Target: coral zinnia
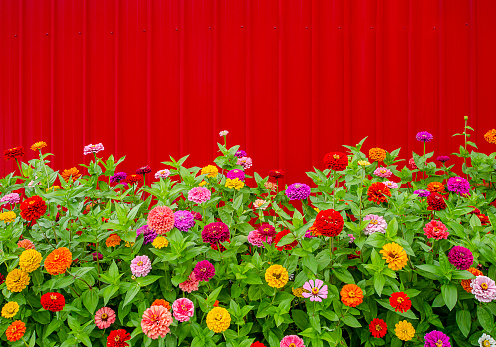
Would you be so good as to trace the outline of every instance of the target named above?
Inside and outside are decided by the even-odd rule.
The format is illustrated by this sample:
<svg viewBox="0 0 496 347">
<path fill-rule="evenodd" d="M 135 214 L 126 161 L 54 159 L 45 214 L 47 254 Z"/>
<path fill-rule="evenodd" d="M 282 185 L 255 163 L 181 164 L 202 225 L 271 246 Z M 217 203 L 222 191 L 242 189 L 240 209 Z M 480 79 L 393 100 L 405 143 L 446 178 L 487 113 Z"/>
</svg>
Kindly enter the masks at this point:
<svg viewBox="0 0 496 347">
<path fill-rule="evenodd" d="M 445 239 L 449 236 L 449 233 L 447 227 L 441 222 L 436 220 L 432 220 L 422 229 L 424 230 L 424 234 L 429 238 L 436 239 L 436 240 Z"/>
<path fill-rule="evenodd" d="M 427 198 L 427 202 L 428 206 L 427 210 L 440 211 L 446 209 L 447 205 L 446 204 L 445 197 L 438 193 L 431 193 Z"/>
<path fill-rule="evenodd" d="M 42 296 L 40 302 L 43 308 L 46 310 L 53 312 L 57 312 L 62 310 L 66 304 L 64 296 L 62 294 L 54 292 L 50 292 L 43 295 Z"/>
<path fill-rule="evenodd" d="M 369 156 L 370 160 L 380 162 L 384 161 L 386 158 L 386 152 L 384 149 L 378 148 L 371 148 L 369 151 Z"/>
<path fill-rule="evenodd" d="M 395 333 L 397 337 L 401 340 L 405 341 L 409 341 L 413 338 L 415 334 L 415 330 L 411 323 L 410 323 L 405 320 L 398 322 L 395 326 Z"/>
<path fill-rule="evenodd" d="M 391 195 L 390 189 L 383 183 L 381 182 L 375 182 L 377 183 L 372 183 L 368 188 L 367 193 L 369 202 L 370 201 L 375 202 L 378 204 L 389 201 L 387 197 L 390 197 Z"/>
<path fill-rule="evenodd" d="M 183 282 L 178 285 L 179 287 L 182 291 L 190 293 L 194 291 L 197 291 L 199 287 L 200 280 L 197 280 L 195 275 L 193 271 L 189 276 L 187 281 Z"/>
<path fill-rule="evenodd" d="M 11 149 L 8 149 L 4 151 L 4 159 L 8 160 L 20 158 L 20 157 L 24 156 L 25 152 L 23 146 L 19 146 Z"/>
<path fill-rule="evenodd" d="M 99 329 L 105 329 L 115 322 L 116 318 L 116 316 L 115 311 L 108 307 L 102 307 L 102 308 L 98 310 L 95 314 L 94 320 L 96 325 Z"/>
<path fill-rule="evenodd" d="M 266 270 L 265 274 L 265 278 L 269 286 L 275 288 L 281 288 L 285 286 L 289 279 L 289 277 L 287 269 L 280 265 L 272 265 Z"/>
<path fill-rule="evenodd" d="M 282 251 L 283 249 L 285 250 L 289 250 L 293 249 L 297 244 L 298 246 L 298 242 L 299 241 L 295 240 L 292 242 L 283 246 L 278 246 L 279 240 L 280 242 L 282 238 L 287 235 L 291 233 L 290 232 L 289 230 L 283 230 L 279 232 L 278 232 L 274 238 L 273 242 L 272 242 L 275 246 L 277 250 Z"/>
<path fill-rule="evenodd" d="M 363 301 L 364 296 L 363 295 L 363 291 L 361 288 L 354 284 L 346 284 L 342 289 L 340 293 L 343 304 L 349 307 L 355 307 L 361 304 Z"/>
<path fill-rule="evenodd" d="M 228 329 L 230 325 L 231 321 L 231 317 L 229 313 L 225 308 L 219 307 L 214 307 L 207 315 L 206 319 L 207 327 L 216 333 L 220 333 Z"/>
<path fill-rule="evenodd" d="M 492 144 L 496 144 L 496 129 L 492 129 L 485 133 L 484 138 L 488 143 Z"/>
<path fill-rule="evenodd" d="M 173 314 L 174 318 L 175 318 L 180 322 L 185 322 L 190 320 L 190 319 L 194 314 L 194 305 L 192 301 L 186 298 L 180 298 L 176 300 L 175 300 L 172 306 Z"/>
<path fill-rule="evenodd" d="M 8 340 L 12 342 L 14 342 L 20 340 L 24 335 L 26 331 L 26 328 L 25 323 L 19 320 L 15 320 L 11 325 L 9 325 L 5 333 Z"/>
<path fill-rule="evenodd" d="M 466 280 L 461 280 L 461 285 L 466 292 L 471 293 L 472 293 L 472 289 L 470 285 L 472 281 L 472 279 L 464 279 Z M 468 271 L 475 276 L 482 276 L 483 274 L 481 271 L 476 268 L 475 268 L 472 267 L 467 270 Z"/>
<path fill-rule="evenodd" d="M 72 175 L 72 182 L 76 181 L 81 175 L 79 172 L 79 170 L 77 168 L 73 167 L 74 168 L 64 170 L 61 175 L 61 176 L 66 182 L 70 182 L 69 181 Z"/>
<path fill-rule="evenodd" d="M 30 277 L 29 277 L 28 273 L 25 272 L 19 269 L 15 269 L 8 273 L 5 283 L 6 281 L 6 286 L 9 291 L 14 292 L 20 292 L 24 289 L 26 288 L 30 281 Z"/>
<path fill-rule="evenodd" d="M 173 321 L 172 317 L 171 312 L 162 306 L 152 306 L 143 313 L 141 324 L 142 332 L 152 339 L 158 339 L 158 337 L 165 337 L 168 332 L 171 332 L 169 327 Z"/>
<path fill-rule="evenodd" d="M 48 255 L 44 262 L 44 266 L 48 273 L 52 275 L 57 275 L 65 273 L 70 266 L 72 262 L 72 254 L 69 249 L 65 247 L 61 247 L 54 250 Z"/>
<path fill-rule="evenodd" d="M 18 313 L 19 309 L 19 305 L 17 302 L 13 301 L 11 302 L 9 302 L 4 305 L 1 310 L 1 316 L 5 318 L 9 319 L 13 317 Z"/>
<path fill-rule="evenodd" d="M 111 331 L 107 339 L 107 347 L 125 347 L 130 346 L 125 342 L 131 339 L 131 337 L 129 333 L 124 329 L 117 329 L 119 330 L 115 330 Z"/>
<path fill-rule="evenodd" d="M 41 141 L 34 143 L 30 148 L 31 150 L 36 151 L 37 151 L 47 146 L 46 142 L 42 141 Z"/>
<path fill-rule="evenodd" d="M 399 244 L 393 242 L 391 243 L 385 244 L 380 252 L 382 255 L 382 259 L 385 259 L 388 264 L 388 267 L 393 270 L 399 270 L 403 268 L 407 264 L 408 258 L 406 253 L 404 249 Z"/>
<path fill-rule="evenodd" d="M 35 221 L 45 214 L 47 209 L 46 202 L 39 196 L 35 195 L 23 201 L 20 205 L 21 217 L 28 221 Z"/>
<path fill-rule="evenodd" d="M 347 155 L 341 152 L 328 152 L 324 157 L 324 162 L 328 169 L 336 171 L 340 171 L 345 170 L 348 164 L 348 159 Z"/>
<path fill-rule="evenodd" d="M 392 293 L 391 297 L 389 299 L 390 304 L 395 310 L 403 313 L 409 310 L 410 309 L 412 304 L 410 298 L 403 292 L 394 292 L 396 293 Z"/>
<path fill-rule="evenodd" d="M 147 220 L 148 227 L 156 231 L 158 235 L 164 235 L 171 230 L 174 226 L 174 214 L 172 210 L 168 207 L 164 206 L 156 206 L 150 211 L 148 215 Z"/>
<path fill-rule="evenodd" d="M 110 234 L 108 238 L 106 240 L 106 246 L 109 247 L 115 247 L 119 245 L 122 240 L 121 240 L 120 236 L 114 233 L 112 234 Z"/>
<path fill-rule="evenodd" d="M 42 258 L 41 254 L 37 251 L 33 249 L 29 249 L 22 252 L 19 258 L 19 267 L 24 271 L 28 273 L 30 273 L 34 271 L 39 268 L 42 260 Z"/>
<path fill-rule="evenodd" d="M 342 232 L 344 225 L 344 220 L 340 213 L 333 209 L 329 209 L 318 212 L 315 221 L 313 225 L 314 229 L 314 235 L 321 236 L 334 237 L 338 235 Z"/>
<path fill-rule="evenodd" d="M 384 320 L 377 318 L 375 318 L 370 322 L 369 326 L 369 330 L 373 336 L 377 338 L 381 338 L 385 336 L 387 332 L 387 325 Z"/>
</svg>

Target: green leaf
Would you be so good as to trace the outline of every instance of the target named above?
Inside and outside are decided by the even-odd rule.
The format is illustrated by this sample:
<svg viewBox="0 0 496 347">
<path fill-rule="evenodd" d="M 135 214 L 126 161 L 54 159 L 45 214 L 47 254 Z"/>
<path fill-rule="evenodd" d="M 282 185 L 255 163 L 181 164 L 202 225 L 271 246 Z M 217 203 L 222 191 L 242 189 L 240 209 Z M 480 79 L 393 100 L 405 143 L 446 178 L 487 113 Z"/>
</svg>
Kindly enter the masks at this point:
<svg viewBox="0 0 496 347">
<path fill-rule="evenodd" d="M 490 332 L 493 328 L 494 322 L 493 318 L 494 319 L 492 314 L 488 308 L 484 306 L 478 306 L 477 309 L 477 314 L 478 320 L 484 330 Z"/>
<path fill-rule="evenodd" d="M 164 276 L 148 276 L 144 277 L 140 277 L 136 278 L 136 282 L 142 287 L 147 286 L 153 283 L 159 279 L 163 277 Z"/>
<path fill-rule="evenodd" d="M 304 258 L 303 259 L 302 264 L 309 269 L 316 275 L 317 275 L 318 269 L 318 265 L 316 261 L 315 256 L 312 254 L 310 254 Z"/>
<path fill-rule="evenodd" d="M 443 298 L 443 299 L 450 311 L 453 309 L 457 302 L 458 296 L 457 290 L 457 286 L 451 283 L 449 284 L 443 284 L 441 287 L 441 291 Z"/>
<path fill-rule="evenodd" d="M 296 309 L 292 309 L 291 312 L 293 320 L 300 330 L 304 330 L 308 327 L 309 321 L 308 314 L 305 312 L 301 310 Z"/>
<path fill-rule="evenodd" d="M 381 296 L 382 291 L 386 281 L 385 277 L 381 273 L 377 272 L 375 273 L 374 274 L 374 288 L 379 296 Z"/>
<path fill-rule="evenodd" d="M 53 319 L 47 327 L 47 329 L 44 334 L 42 339 L 46 339 L 49 335 L 50 337 L 51 333 L 59 328 L 62 322 L 61 321 L 57 319 Z"/>
<path fill-rule="evenodd" d="M 344 323 L 349 326 L 355 328 L 360 328 L 361 326 L 361 325 L 355 317 L 350 314 L 348 314 L 343 317 L 342 318 L 343 323 Z"/>
<path fill-rule="evenodd" d="M 94 289 L 89 289 L 85 291 L 82 295 L 82 300 L 83 304 L 86 308 L 91 314 L 94 314 L 95 310 L 98 305 L 99 300 L 99 296 L 97 290 L 97 288 L 92 288 Z"/>
<path fill-rule="evenodd" d="M 332 271 L 335 276 L 341 281 L 348 284 L 355 284 L 355 281 L 353 277 L 349 271 L 345 269 L 337 268 L 339 269 L 333 268 Z"/>
<path fill-rule="evenodd" d="M 137 284 L 136 283 L 127 293 L 124 302 L 123 307 L 130 303 L 134 298 L 140 290 L 140 286 Z"/>
<path fill-rule="evenodd" d="M 218 287 L 210 293 L 207 299 L 207 303 L 209 304 L 213 304 L 217 300 L 218 294 L 219 296 L 221 289 L 222 291 L 223 286 L 220 286 Z"/>
<path fill-rule="evenodd" d="M 460 330 L 465 337 L 467 337 L 470 332 L 471 324 L 471 318 L 470 311 L 466 310 L 458 310 L 456 313 L 456 318 L 457 324 Z"/>
</svg>

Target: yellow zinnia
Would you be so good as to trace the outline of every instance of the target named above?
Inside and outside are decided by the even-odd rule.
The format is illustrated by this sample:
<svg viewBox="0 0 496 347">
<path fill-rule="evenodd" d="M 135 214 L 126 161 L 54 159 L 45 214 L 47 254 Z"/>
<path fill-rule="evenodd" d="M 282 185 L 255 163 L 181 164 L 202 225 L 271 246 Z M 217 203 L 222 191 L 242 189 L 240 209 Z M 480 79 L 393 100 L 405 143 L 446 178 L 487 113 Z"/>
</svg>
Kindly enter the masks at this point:
<svg viewBox="0 0 496 347">
<path fill-rule="evenodd" d="M 300 288 L 292 288 L 292 292 L 294 296 L 301 298 L 303 298 L 302 292 L 303 293 L 305 292 L 308 293 L 310 292 L 302 287 L 298 287 Z"/>
<path fill-rule="evenodd" d="M 225 187 L 229 188 L 233 188 L 238 190 L 244 187 L 244 182 L 240 180 L 237 178 L 233 179 L 227 179 L 225 185 Z"/>
<path fill-rule="evenodd" d="M 9 302 L 3 306 L 1 312 L 1 316 L 5 318 L 11 318 L 15 316 L 18 312 L 19 310 L 19 306 L 17 302 Z"/>
<path fill-rule="evenodd" d="M 406 253 L 402 247 L 398 244 L 393 242 L 387 244 L 383 246 L 382 250 L 379 252 L 382 254 L 382 258 L 385 259 L 388 264 L 388 267 L 393 270 L 399 270 L 403 268 L 407 264 L 408 258 Z"/>
<path fill-rule="evenodd" d="M 370 162 L 369 162 L 365 160 L 359 160 L 358 163 L 358 165 L 362 166 L 366 166 L 371 165 Z"/>
<path fill-rule="evenodd" d="M 164 248 L 162 247 L 167 247 L 169 243 L 167 239 L 165 237 L 161 236 L 157 237 L 156 237 L 154 241 L 152 243 L 153 247 L 159 249 Z"/>
<path fill-rule="evenodd" d="M 22 270 L 28 273 L 30 273 L 34 271 L 39 268 L 42 260 L 42 258 L 41 254 L 37 251 L 33 249 L 29 249 L 24 251 L 23 251 L 19 259 L 19 265 L 21 269 Z"/>
<path fill-rule="evenodd" d="M 207 327 L 216 333 L 220 333 L 223 332 L 229 328 L 231 321 L 231 317 L 229 313 L 225 308 L 219 307 L 214 307 L 207 315 L 206 319 Z"/>
<path fill-rule="evenodd" d="M 409 321 L 404 320 L 399 322 L 395 325 L 395 333 L 397 337 L 401 340 L 405 341 L 409 341 L 413 338 L 415 334 L 415 330 L 411 323 L 407 322 Z"/>
<path fill-rule="evenodd" d="M 47 146 L 47 145 L 44 141 L 40 141 L 35 143 L 30 147 L 31 150 L 36 151 L 41 149 Z"/>
<path fill-rule="evenodd" d="M 7 225 L 8 224 L 12 222 L 16 219 L 16 215 L 15 212 L 11 211 L 7 211 L 7 212 L 0 213 L 0 221 L 4 221 Z"/>
<path fill-rule="evenodd" d="M 272 265 L 267 269 L 265 274 L 265 278 L 269 286 L 273 287 L 274 288 L 281 288 L 285 286 L 288 281 L 289 277 L 288 272 L 283 266 L 279 265 Z"/>
<path fill-rule="evenodd" d="M 206 185 L 208 183 L 206 181 L 202 181 L 199 185 L 201 187 Z"/>
<path fill-rule="evenodd" d="M 212 165 L 208 165 L 204 167 L 203 167 L 201 171 L 202 176 L 203 175 L 206 174 L 208 178 L 209 177 L 217 177 L 218 173 L 218 169 L 216 166 Z"/>
<path fill-rule="evenodd" d="M 12 292 L 20 292 L 24 289 L 26 288 L 30 281 L 30 277 L 29 277 L 28 273 L 25 272 L 19 269 L 14 269 L 8 274 L 5 282 L 8 290 Z"/>
</svg>

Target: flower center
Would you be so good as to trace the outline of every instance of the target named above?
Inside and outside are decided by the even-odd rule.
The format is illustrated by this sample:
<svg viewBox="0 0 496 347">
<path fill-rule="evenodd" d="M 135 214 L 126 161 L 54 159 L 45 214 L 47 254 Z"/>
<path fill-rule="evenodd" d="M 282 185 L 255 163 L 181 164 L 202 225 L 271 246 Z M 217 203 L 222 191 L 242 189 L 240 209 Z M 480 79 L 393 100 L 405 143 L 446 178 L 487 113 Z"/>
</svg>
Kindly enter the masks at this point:
<svg viewBox="0 0 496 347">
<path fill-rule="evenodd" d="M 335 154 L 333 156 L 334 159 L 338 159 L 341 157 L 339 155 Z"/>
<path fill-rule="evenodd" d="M 312 293 L 313 295 L 317 295 L 319 292 L 319 288 L 315 287 L 313 288 L 312 289 Z"/>
<path fill-rule="evenodd" d="M 356 296 L 354 292 L 351 292 L 348 294 L 350 298 L 354 298 Z"/>
<path fill-rule="evenodd" d="M 118 342 L 119 340 L 120 342 L 120 335 L 119 337 L 118 335 L 114 337 L 114 341 Z"/>
<path fill-rule="evenodd" d="M 375 328 L 376 331 L 381 331 L 382 330 L 382 326 L 378 324 L 377 324 Z"/>
<path fill-rule="evenodd" d="M 151 317 L 151 321 L 154 322 L 158 320 L 158 319 L 157 315 L 152 315 Z"/>
<path fill-rule="evenodd" d="M 439 340 L 435 343 L 436 347 L 443 347 L 443 342 L 440 340 Z"/>
<path fill-rule="evenodd" d="M 186 308 L 184 304 L 182 305 L 181 306 L 182 310 L 186 310 Z"/>
<path fill-rule="evenodd" d="M 55 255 L 54 258 L 54 260 L 58 260 L 59 259 L 59 255 Z"/>
<path fill-rule="evenodd" d="M 280 273 L 274 273 L 273 276 L 274 278 L 279 279 L 280 279 L 281 275 Z"/>
<path fill-rule="evenodd" d="M 137 264 L 138 266 L 142 266 L 143 264 L 142 260 L 141 262 L 140 260 Z"/>
<path fill-rule="evenodd" d="M 482 344 L 484 347 L 490 347 L 490 342 L 488 340 L 484 340 Z"/>
<path fill-rule="evenodd" d="M 51 300 L 55 300 L 58 298 L 54 295 L 51 295 L 50 298 Z"/>
<path fill-rule="evenodd" d="M 400 303 L 402 303 L 404 300 L 404 298 L 400 297 L 398 299 L 397 297 L 397 302 Z"/>
<path fill-rule="evenodd" d="M 378 223 L 378 221 L 376 220 L 371 220 L 370 223 L 371 224 L 377 225 Z"/>
<path fill-rule="evenodd" d="M 106 313 L 103 313 L 101 316 L 102 319 L 105 320 L 109 317 L 108 316 Z"/>
<path fill-rule="evenodd" d="M 488 288 L 488 287 L 487 283 L 483 283 L 482 282 L 481 287 L 483 290 L 487 290 Z"/>
<path fill-rule="evenodd" d="M 296 347 L 296 344 L 294 343 L 292 343 L 288 346 L 291 347 Z"/>
<path fill-rule="evenodd" d="M 12 327 L 12 331 L 14 334 L 17 330 L 17 329 L 14 325 L 14 327 Z"/>
</svg>

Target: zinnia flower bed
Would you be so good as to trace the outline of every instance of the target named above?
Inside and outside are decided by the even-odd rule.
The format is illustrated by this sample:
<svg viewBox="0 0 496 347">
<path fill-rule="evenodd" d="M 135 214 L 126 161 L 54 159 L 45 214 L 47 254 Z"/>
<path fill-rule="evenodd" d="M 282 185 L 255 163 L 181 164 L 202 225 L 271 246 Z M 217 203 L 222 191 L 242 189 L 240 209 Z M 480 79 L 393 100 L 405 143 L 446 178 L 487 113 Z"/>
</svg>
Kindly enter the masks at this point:
<svg viewBox="0 0 496 347">
<path fill-rule="evenodd" d="M 464 130 L 465 143 L 455 155 L 466 163 L 460 168 L 445 165 L 451 159 L 444 153 L 425 152 L 436 137 L 426 131 L 416 134 L 425 151 L 401 159 L 395 151 L 374 147 L 366 154 L 361 151 L 364 141 L 326 154 L 320 169 L 307 173 L 313 184 L 294 182 L 281 187 L 284 171 L 276 168 L 263 174 L 255 173 L 256 160 L 238 146 L 227 147 L 227 131 L 219 132 L 224 144 L 218 143 L 222 155 L 203 168 L 185 166 L 186 157 L 164 163 L 164 167 L 143 166 L 128 174 L 117 169 L 123 159 L 103 158 L 104 144 L 98 143 L 81 148 L 93 160 L 88 164 L 55 172 L 48 164 L 43 140 L 30 147 L 40 158 L 23 163 L 24 146 L 4 151 L 4 159 L 16 161 L 19 171 L 0 179 L 0 266 L 1 346 L 98 346 L 117 347 L 134 346 L 251 347 L 404 346 L 448 347 L 455 346 L 496 346 L 496 301 L 496 240 L 493 227 L 496 222 L 496 152 L 489 155 L 466 149 L 476 145 L 467 140 L 469 127 Z M 496 130 L 487 131 L 484 139 L 494 145 Z"/>
</svg>

